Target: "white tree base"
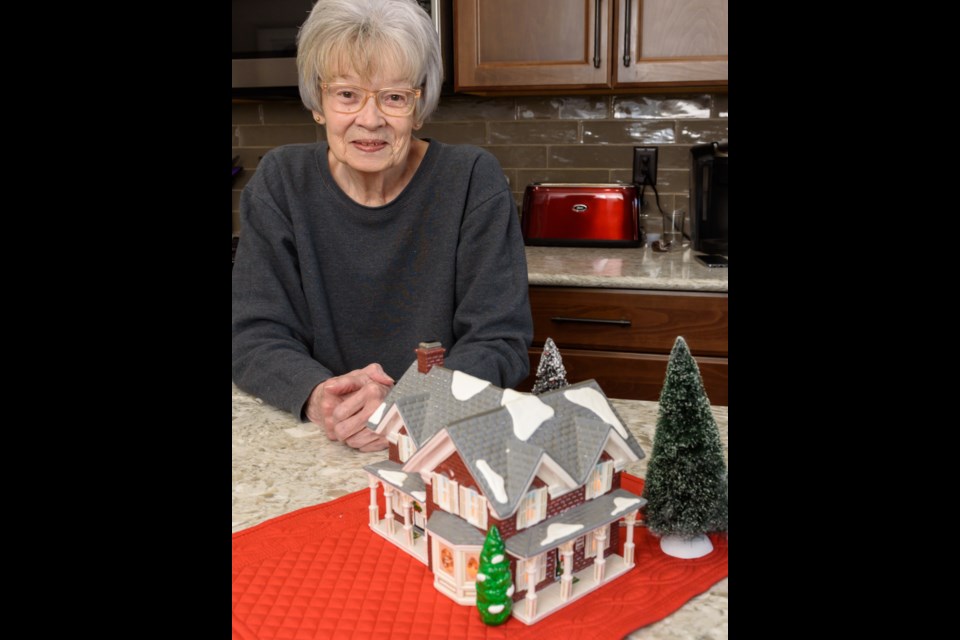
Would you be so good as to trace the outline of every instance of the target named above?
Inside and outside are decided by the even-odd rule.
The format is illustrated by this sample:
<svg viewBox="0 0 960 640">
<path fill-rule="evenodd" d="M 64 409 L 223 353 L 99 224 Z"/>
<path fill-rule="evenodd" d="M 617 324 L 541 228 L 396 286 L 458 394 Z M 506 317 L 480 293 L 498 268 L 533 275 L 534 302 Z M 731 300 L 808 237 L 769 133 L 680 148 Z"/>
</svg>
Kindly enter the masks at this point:
<svg viewBox="0 0 960 640">
<path fill-rule="evenodd" d="M 671 535 L 663 536 L 660 541 L 661 550 L 666 554 L 673 557 L 684 559 L 689 559 L 698 558 L 709 554 L 714 548 L 708 536 L 702 534 L 692 538 L 688 538 L 675 535 Z"/>
</svg>

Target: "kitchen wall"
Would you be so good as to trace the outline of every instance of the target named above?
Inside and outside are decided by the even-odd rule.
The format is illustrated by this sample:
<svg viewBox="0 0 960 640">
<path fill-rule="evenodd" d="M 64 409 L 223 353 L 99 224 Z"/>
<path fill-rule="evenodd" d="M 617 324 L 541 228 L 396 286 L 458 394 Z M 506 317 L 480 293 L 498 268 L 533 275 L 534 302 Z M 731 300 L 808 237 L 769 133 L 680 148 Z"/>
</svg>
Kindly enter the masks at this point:
<svg viewBox="0 0 960 640">
<path fill-rule="evenodd" d="M 698 94 L 680 95 L 496 97 L 492 98 L 462 95 L 443 96 L 436 112 L 416 135 L 451 143 L 467 143 L 481 146 L 495 155 L 502 166 L 520 212 L 525 185 L 535 181 L 585 182 L 631 182 L 633 146 L 658 146 L 657 188 L 662 209 L 684 208 L 688 210 L 690 147 L 695 144 L 727 139 L 727 94 Z M 240 192 L 254 172 L 260 157 L 270 148 L 284 144 L 325 140 L 324 128 L 315 123 L 299 101 L 234 101 L 232 122 L 233 154 L 244 169 L 233 184 L 233 232 L 240 233 L 238 214 Z M 653 192 L 648 187 L 642 212 L 651 214 L 644 222 L 647 231 L 659 231 L 659 214 Z"/>
</svg>

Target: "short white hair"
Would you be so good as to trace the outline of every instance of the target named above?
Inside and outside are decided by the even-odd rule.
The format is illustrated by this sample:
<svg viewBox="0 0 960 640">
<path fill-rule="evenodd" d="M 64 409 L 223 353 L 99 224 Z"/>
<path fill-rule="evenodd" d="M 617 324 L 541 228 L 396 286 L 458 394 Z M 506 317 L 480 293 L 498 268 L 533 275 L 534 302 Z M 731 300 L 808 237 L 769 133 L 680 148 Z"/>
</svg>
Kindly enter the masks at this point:
<svg viewBox="0 0 960 640">
<path fill-rule="evenodd" d="M 413 0 L 318 0 L 300 29 L 297 38 L 297 62 L 301 100 L 308 109 L 322 113 L 320 83 L 351 70 L 362 78 L 372 78 L 381 67 L 396 69 L 415 88 L 422 87 L 422 92 L 414 113 L 414 122 L 423 123 L 435 109 L 439 101 L 443 70 L 438 34 L 429 15 Z"/>
</svg>

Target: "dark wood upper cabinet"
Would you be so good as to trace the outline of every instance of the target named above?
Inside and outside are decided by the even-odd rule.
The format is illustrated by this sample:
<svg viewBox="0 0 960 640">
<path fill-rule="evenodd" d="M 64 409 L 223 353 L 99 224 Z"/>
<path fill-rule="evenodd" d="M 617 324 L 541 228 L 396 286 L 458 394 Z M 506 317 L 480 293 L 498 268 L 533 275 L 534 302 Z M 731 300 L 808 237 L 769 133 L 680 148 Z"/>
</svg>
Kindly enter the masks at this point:
<svg viewBox="0 0 960 640">
<path fill-rule="evenodd" d="M 470 92 L 565 90 L 607 91 L 619 88 L 725 88 L 727 80 L 727 0 L 514 0 L 454 0 L 455 65 L 455 90 Z"/>
</svg>

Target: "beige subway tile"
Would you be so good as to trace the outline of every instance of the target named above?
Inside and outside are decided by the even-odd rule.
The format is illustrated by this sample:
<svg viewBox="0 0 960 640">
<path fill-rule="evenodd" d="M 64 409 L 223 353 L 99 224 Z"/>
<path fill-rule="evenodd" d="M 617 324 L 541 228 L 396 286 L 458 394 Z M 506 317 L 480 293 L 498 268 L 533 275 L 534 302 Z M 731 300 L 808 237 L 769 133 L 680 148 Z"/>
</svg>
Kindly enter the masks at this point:
<svg viewBox="0 0 960 640">
<path fill-rule="evenodd" d="M 727 94 L 713 94 L 713 107 L 711 117 L 716 118 L 728 118 L 728 98 Z"/>
<path fill-rule="evenodd" d="M 264 124 L 270 125 L 293 124 L 313 124 L 313 117 L 311 112 L 298 100 L 288 102 L 284 101 L 272 102 L 265 102 L 263 105 Z"/>
<path fill-rule="evenodd" d="M 519 119 L 604 119 L 610 117 L 609 96 L 545 96 L 543 97 L 523 97 L 517 98 L 517 113 Z"/>
<path fill-rule="evenodd" d="M 639 145 L 669 144 L 675 142 L 675 121 L 649 120 L 645 121 L 611 121 L 583 122 L 583 144 L 616 144 L 633 143 Z"/>
<path fill-rule="evenodd" d="M 254 103 L 234 103 L 232 106 L 232 124 L 236 125 L 243 124 L 263 124 L 261 113 L 261 105 Z"/>
<path fill-rule="evenodd" d="M 415 137 L 436 139 L 441 142 L 452 144 L 470 144 L 481 145 L 486 143 L 486 133 L 485 122 L 455 123 L 427 122 L 422 128 L 414 133 Z"/>
<path fill-rule="evenodd" d="M 502 167 L 525 168 L 546 167 L 546 146 L 528 145 L 484 145 L 484 148 L 492 153 L 500 163 Z"/>
<path fill-rule="evenodd" d="M 633 147 L 629 145 L 557 145 L 548 147 L 548 167 L 555 168 L 597 168 L 612 169 L 628 167 L 632 168 L 633 158 Z"/>
<path fill-rule="evenodd" d="M 237 164 L 241 166 L 246 170 L 252 170 L 256 168 L 263 156 L 269 149 L 265 147 L 234 147 L 232 150 L 234 156 L 240 156 Z"/>
<path fill-rule="evenodd" d="M 518 185 L 525 189 L 526 185 L 535 182 L 576 182 L 603 183 L 609 180 L 609 171 L 602 169 L 568 169 L 549 168 L 543 169 L 517 170 Z"/>
<path fill-rule="evenodd" d="M 503 173 L 508 185 L 512 189 L 514 190 L 517 179 L 517 173 L 516 169 L 503 169 Z"/>
<path fill-rule="evenodd" d="M 686 121 L 678 123 L 678 131 L 677 140 L 680 143 L 693 144 L 699 144 L 712 142 L 716 142 L 727 139 L 727 127 L 728 123 L 727 119 L 713 119 L 709 120 Z"/>
<path fill-rule="evenodd" d="M 666 145 L 658 147 L 658 167 L 663 168 L 689 169 L 692 163 L 690 151 L 691 145 Z"/>
<path fill-rule="evenodd" d="M 276 146 L 294 143 L 311 143 L 317 141 L 316 124 L 305 124 L 303 125 L 280 125 L 248 126 L 237 126 L 235 146 Z"/>
<path fill-rule="evenodd" d="M 516 120 L 516 108 L 514 98 L 489 98 L 473 96 L 443 96 L 437 108 L 427 122 L 511 120 Z"/>
<path fill-rule="evenodd" d="M 256 171 L 254 167 L 248 169 L 245 167 L 236 177 L 233 182 L 232 187 L 235 190 L 242 190 L 253 176 Z"/>
<path fill-rule="evenodd" d="M 491 143 L 537 144 L 558 143 L 574 143 L 578 141 L 578 123 L 569 121 L 564 122 L 556 121 L 531 120 L 522 122 L 489 122 L 490 139 Z"/>
<path fill-rule="evenodd" d="M 712 101 L 709 94 L 690 96 L 670 96 L 644 95 L 615 96 L 612 101 L 614 118 L 650 119 L 709 118 Z"/>
</svg>

